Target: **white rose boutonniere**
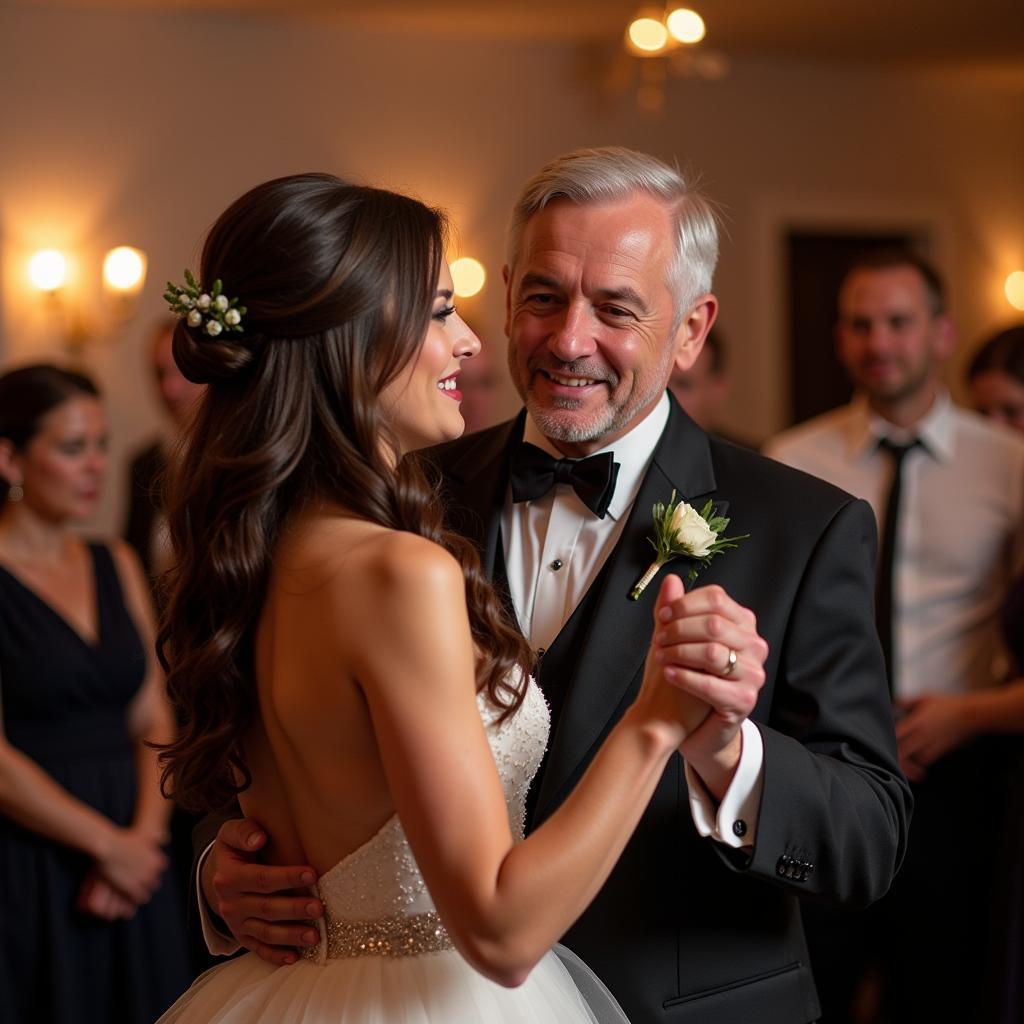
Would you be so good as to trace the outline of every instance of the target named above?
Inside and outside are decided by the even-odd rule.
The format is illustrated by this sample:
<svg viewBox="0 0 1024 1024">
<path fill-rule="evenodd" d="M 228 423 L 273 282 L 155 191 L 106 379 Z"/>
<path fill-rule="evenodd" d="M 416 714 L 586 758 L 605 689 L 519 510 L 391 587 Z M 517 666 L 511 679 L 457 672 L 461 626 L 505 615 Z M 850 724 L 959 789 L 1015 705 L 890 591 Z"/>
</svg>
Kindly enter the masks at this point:
<svg viewBox="0 0 1024 1024">
<path fill-rule="evenodd" d="M 663 566 L 676 557 L 687 557 L 694 561 L 687 575 L 687 580 L 693 582 L 701 568 L 707 567 L 713 557 L 725 550 L 735 547 L 750 535 L 731 537 L 721 536 L 731 520 L 713 514 L 713 503 L 710 499 L 700 512 L 682 500 L 677 501 L 674 490 L 667 506 L 659 501 L 653 508 L 654 534 L 648 539 L 656 553 L 656 557 L 629 594 L 631 600 L 637 600 Z"/>
</svg>

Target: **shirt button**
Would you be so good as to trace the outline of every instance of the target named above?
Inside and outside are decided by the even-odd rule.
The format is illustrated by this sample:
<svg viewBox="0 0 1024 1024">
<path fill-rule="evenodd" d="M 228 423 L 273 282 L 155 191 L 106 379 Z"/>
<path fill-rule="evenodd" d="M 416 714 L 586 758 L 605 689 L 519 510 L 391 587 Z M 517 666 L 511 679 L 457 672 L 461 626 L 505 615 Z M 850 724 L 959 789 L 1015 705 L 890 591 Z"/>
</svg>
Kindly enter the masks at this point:
<svg viewBox="0 0 1024 1024">
<path fill-rule="evenodd" d="M 745 821 L 741 819 L 738 819 L 733 822 L 732 829 L 735 836 L 742 837 L 747 833 L 747 826 Z"/>
<path fill-rule="evenodd" d="M 562 560 L 556 558 L 549 564 L 549 568 L 554 571 L 560 570 L 564 564 Z"/>
</svg>

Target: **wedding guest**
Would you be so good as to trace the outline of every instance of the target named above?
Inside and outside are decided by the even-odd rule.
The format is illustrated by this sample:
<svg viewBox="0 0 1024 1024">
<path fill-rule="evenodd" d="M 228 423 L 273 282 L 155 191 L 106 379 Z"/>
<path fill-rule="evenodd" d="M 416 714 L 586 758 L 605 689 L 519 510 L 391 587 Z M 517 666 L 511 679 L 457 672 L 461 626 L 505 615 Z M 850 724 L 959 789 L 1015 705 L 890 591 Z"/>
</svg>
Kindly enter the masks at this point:
<svg viewBox="0 0 1024 1024">
<path fill-rule="evenodd" d="M 513 211 L 506 272 L 510 373 L 526 408 L 513 420 L 443 446 L 431 454 L 443 474 L 450 523 L 479 547 L 485 571 L 502 591 L 538 661 L 538 681 L 552 710 L 551 742 L 528 798 L 529 838 L 544 836 L 641 689 L 657 591 L 653 585 L 629 599 L 651 562 L 652 506 L 682 496 L 696 507 L 685 514 L 703 549 L 717 533 L 693 518 L 709 503 L 731 519 L 727 535 L 750 536 L 704 563 L 682 555 L 673 565 L 697 575 L 676 607 L 687 616 L 669 633 L 697 660 L 684 677 L 714 709 L 665 767 L 639 826 L 607 880 L 564 940 L 610 987 L 634 1024 L 682 1020 L 703 1024 L 803 1024 L 817 1019 L 818 1005 L 798 912 L 799 898 L 861 906 L 883 895 L 899 865 L 907 831 L 910 797 L 897 765 L 895 738 L 871 607 L 874 522 L 866 502 L 702 432 L 666 392 L 670 370 L 692 367 L 718 309 L 711 285 L 717 254 L 717 230 L 709 202 L 674 170 L 647 154 L 611 147 L 566 153 L 527 182 Z M 256 862 L 267 832 L 251 821 L 229 821 L 201 864 L 202 891 L 240 943 L 276 964 L 308 944 L 309 924 L 294 919 L 318 914 L 287 894 L 305 869 Z M 226 951 L 237 940 L 215 935 L 208 919 L 210 940 Z"/>
<path fill-rule="evenodd" d="M 156 754 L 146 744 L 172 738 L 172 720 L 152 646 L 153 620 L 145 579 L 134 555 L 123 543 L 83 542 L 70 526 L 94 514 L 107 471 L 107 425 L 97 388 L 86 376 L 47 365 L 33 365 L 0 375 L 0 907 L 0 1021 L 82 1024 L 104 1021 L 149 1024 L 187 981 L 181 894 L 168 880 L 164 853 L 169 805 L 159 792 Z"/>
<path fill-rule="evenodd" d="M 1000 331 L 980 346 L 972 358 L 967 373 L 973 407 L 984 416 L 1024 432 L 1024 324 Z"/>
<path fill-rule="evenodd" d="M 1024 440 L 951 402 L 941 375 L 954 347 L 954 331 L 939 274 L 915 253 L 882 252 L 855 264 L 844 278 L 839 294 L 838 353 L 857 391 L 852 403 L 780 434 L 765 450 L 777 459 L 826 479 L 872 502 L 882 535 L 876 591 L 876 612 L 895 707 L 901 764 L 914 786 L 915 812 L 907 861 L 890 895 L 864 916 L 851 917 L 804 911 L 811 927 L 812 959 L 823 990 L 824 1022 L 848 1020 L 867 975 L 880 987 L 885 1020 L 974 1020 L 984 968 L 986 897 L 1006 785 L 1001 746 L 978 736 L 967 708 L 990 708 L 1005 665 L 999 610 L 1024 552 Z"/>
<path fill-rule="evenodd" d="M 1007 805 L 999 868 L 996 873 L 993 936 L 990 957 L 990 982 L 983 1018 L 1001 1024 L 1018 1024 L 1024 1017 L 1024 832 L 1024 759 L 1019 742 L 1015 754 L 1016 768 Z M 1024 432 L 1024 324 L 997 333 L 978 348 L 966 372 L 974 406 L 982 414 Z M 1024 732 L 1024 574 L 1020 575 L 1012 587 L 1003 608 L 1004 633 L 1012 654 L 1011 681 L 1002 689 L 972 697 L 957 718 L 976 732 Z"/>
<path fill-rule="evenodd" d="M 458 383 L 461 396 L 460 409 L 466 425 L 466 432 L 477 431 L 494 425 L 498 419 L 501 380 L 498 367 L 490 350 L 482 346 L 479 353 L 464 362 Z"/>
<path fill-rule="evenodd" d="M 160 484 L 167 461 L 167 449 L 184 427 L 203 388 L 189 381 L 181 373 L 172 356 L 173 319 L 164 319 L 155 326 L 150 339 L 149 360 L 152 376 L 162 407 L 170 422 L 170 431 L 146 445 L 132 460 L 129 471 L 128 507 L 124 538 L 134 548 L 151 580 L 168 567 L 169 554 L 160 488 Z"/>
</svg>

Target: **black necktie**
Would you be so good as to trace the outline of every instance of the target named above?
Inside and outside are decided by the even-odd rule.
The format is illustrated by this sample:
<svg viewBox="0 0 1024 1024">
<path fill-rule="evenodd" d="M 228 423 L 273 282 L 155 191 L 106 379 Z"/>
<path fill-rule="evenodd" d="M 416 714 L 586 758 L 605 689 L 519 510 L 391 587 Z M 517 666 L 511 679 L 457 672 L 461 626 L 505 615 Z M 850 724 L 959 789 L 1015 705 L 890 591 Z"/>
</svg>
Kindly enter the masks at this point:
<svg viewBox="0 0 1024 1024">
<path fill-rule="evenodd" d="M 890 693 L 894 693 L 893 611 L 893 573 L 896 556 L 903 464 L 908 453 L 921 443 L 916 439 L 904 445 L 897 444 L 887 438 L 881 438 L 877 449 L 888 454 L 893 462 L 892 480 L 885 508 L 876 582 L 876 623 L 884 657 Z"/>
<path fill-rule="evenodd" d="M 546 494 L 558 483 L 570 484 L 578 496 L 598 518 L 604 518 L 613 495 L 619 464 L 614 462 L 613 453 L 604 453 L 577 460 L 555 458 L 536 446 L 523 442 L 513 456 L 510 480 L 514 502 L 534 500 Z"/>
</svg>

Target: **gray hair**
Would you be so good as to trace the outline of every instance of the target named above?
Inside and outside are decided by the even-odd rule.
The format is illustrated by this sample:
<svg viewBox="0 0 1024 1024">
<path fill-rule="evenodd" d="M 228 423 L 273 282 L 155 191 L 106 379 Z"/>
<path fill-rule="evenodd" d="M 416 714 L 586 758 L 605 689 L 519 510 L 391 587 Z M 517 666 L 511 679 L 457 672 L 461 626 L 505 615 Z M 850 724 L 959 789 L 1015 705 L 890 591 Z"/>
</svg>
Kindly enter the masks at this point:
<svg viewBox="0 0 1024 1024">
<path fill-rule="evenodd" d="M 710 200 L 684 179 L 681 173 L 649 155 L 621 147 L 583 148 L 563 155 L 542 168 L 524 187 L 513 209 L 508 232 L 508 262 L 510 269 L 515 267 L 519 254 L 524 227 L 528 220 L 554 200 L 563 198 L 578 204 L 599 203 L 622 199 L 638 192 L 649 194 L 674 209 L 676 230 L 676 252 L 669 269 L 669 286 L 675 297 L 676 308 L 673 329 L 698 298 L 710 291 L 718 254 L 718 231 L 715 213 Z"/>
</svg>

